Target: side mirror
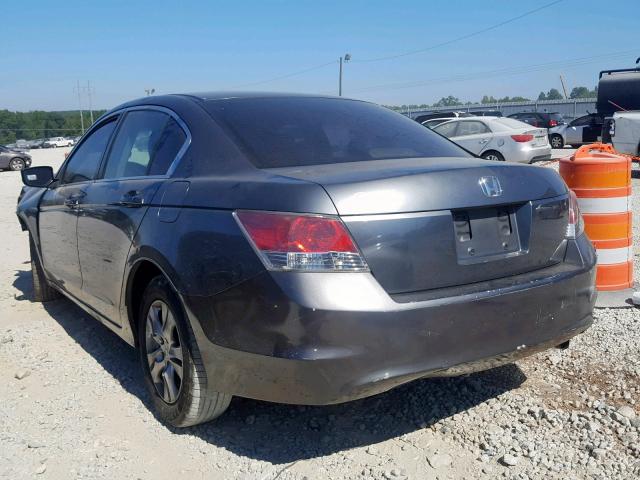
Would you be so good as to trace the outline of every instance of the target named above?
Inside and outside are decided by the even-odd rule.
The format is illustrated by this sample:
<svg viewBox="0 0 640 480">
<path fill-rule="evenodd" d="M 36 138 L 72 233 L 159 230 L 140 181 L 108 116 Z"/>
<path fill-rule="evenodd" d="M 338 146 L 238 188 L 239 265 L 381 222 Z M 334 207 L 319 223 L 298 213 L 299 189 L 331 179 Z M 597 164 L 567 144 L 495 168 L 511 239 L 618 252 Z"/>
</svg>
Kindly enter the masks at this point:
<svg viewBox="0 0 640 480">
<path fill-rule="evenodd" d="M 54 179 L 54 173 L 52 167 L 48 166 L 39 166 L 37 167 L 33 167 L 21 170 L 22 181 L 26 186 L 35 187 L 47 187 Z"/>
</svg>

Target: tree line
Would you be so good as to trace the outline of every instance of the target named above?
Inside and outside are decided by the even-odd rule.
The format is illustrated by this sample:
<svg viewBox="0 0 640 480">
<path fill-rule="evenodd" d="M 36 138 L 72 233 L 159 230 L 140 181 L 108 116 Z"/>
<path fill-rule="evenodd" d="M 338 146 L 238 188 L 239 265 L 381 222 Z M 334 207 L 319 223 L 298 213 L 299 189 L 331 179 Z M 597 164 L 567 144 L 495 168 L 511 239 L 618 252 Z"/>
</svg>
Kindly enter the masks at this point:
<svg viewBox="0 0 640 480">
<path fill-rule="evenodd" d="M 64 111 L 52 112 L 42 111 L 20 112 L 12 112 L 8 110 L 0 110 L 0 144 L 12 143 L 20 139 L 28 140 L 61 136 L 67 136 L 71 137 L 80 135 L 82 131 L 80 115 L 80 111 Z M 89 112 L 83 112 L 84 126 L 85 130 L 91 125 Z M 93 111 L 94 121 L 103 114 L 106 110 Z"/>
<path fill-rule="evenodd" d="M 448 107 L 473 105 L 479 102 L 464 101 L 455 96 L 449 95 L 432 104 L 416 104 L 396 106 L 389 106 L 387 107 L 397 111 L 415 110 L 421 110 L 439 107 Z M 493 105 L 512 102 L 522 102 L 533 101 L 529 98 L 520 96 L 496 98 L 492 96 L 484 95 L 479 103 L 486 105 Z M 597 97 L 597 86 L 592 90 L 583 86 L 579 86 L 572 89 L 568 97 L 570 99 L 593 98 Z M 538 95 L 537 100 L 561 100 L 565 98 L 557 89 L 552 88 L 546 92 L 542 92 Z"/>
</svg>

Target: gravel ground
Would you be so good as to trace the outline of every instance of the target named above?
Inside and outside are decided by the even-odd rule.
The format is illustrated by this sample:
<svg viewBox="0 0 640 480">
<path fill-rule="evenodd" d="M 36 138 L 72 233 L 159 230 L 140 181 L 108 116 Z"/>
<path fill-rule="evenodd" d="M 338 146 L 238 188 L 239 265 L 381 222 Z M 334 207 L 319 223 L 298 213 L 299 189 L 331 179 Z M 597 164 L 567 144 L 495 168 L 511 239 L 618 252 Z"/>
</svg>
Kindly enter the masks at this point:
<svg viewBox="0 0 640 480">
<path fill-rule="evenodd" d="M 329 407 L 297 407 L 235 398 L 226 414 L 213 423 L 185 430 L 168 429 L 150 414 L 134 350 L 65 299 L 45 305 L 32 303 L 27 236 L 20 231 L 14 215 L 15 202 L 20 186 L 18 173 L 0 172 L 0 357 L 0 475 L 4 478 L 100 478 L 163 479 L 186 473 L 190 478 L 327 479 L 359 478 L 394 479 L 512 478 L 571 479 L 640 479 L 640 313 L 639 309 L 596 310 L 594 326 L 575 340 L 567 351 L 551 350 L 509 366 L 458 378 L 420 380 L 372 398 Z M 34 164 L 60 164 L 65 149 L 34 151 Z M 640 211 L 640 172 L 634 172 L 634 212 Z M 634 242 L 640 243 L 637 217 L 634 221 Z M 640 270 L 640 255 L 635 256 L 636 275 Z"/>
</svg>

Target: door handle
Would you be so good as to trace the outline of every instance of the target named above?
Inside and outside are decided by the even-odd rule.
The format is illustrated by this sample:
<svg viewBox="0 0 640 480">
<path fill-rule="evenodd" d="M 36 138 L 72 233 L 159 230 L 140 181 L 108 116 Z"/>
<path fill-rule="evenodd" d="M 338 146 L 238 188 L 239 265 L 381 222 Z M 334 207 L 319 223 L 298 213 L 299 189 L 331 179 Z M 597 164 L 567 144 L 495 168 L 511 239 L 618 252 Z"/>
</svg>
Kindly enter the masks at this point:
<svg viewBox="0 0 640 480">
<path fill-rule="evenodd" d="M 133 190 L 122 195 L 117 205 L 128 207 L 141 207 L 144 203 L 144 199 L 141 192 Z"/>
<path fill-rule="evenodd" d="M 70 208 L 74 208 L 78 206 L 80 204 L 80 200 L 87 194 L 84 192 L 79 192 L 70 195 L 64 199 L 64 205 Z"/>
</svg>

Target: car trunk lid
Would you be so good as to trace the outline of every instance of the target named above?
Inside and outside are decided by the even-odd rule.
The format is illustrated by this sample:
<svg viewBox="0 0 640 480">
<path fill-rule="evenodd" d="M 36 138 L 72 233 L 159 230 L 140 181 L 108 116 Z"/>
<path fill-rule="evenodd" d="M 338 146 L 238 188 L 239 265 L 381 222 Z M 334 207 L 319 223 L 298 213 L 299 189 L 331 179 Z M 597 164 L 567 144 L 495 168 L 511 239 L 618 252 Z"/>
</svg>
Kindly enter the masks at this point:
<svg viewBox="0 0 640 480">
<path fill-rule="evenodd" d="M 562 179 L 552 170 L 536 167 L 490 162 L 472 159 L 437 158 L 433 159 L 406 159 L 270 169 L 270 173 L 318 183 L 326 190 L 365 258 L 373 274 L 390 294 L 418 291 L 484 281 L 522 273 L 551 265 L 563 260 L 568 212 L 567 190 Z"/>
</svg>

